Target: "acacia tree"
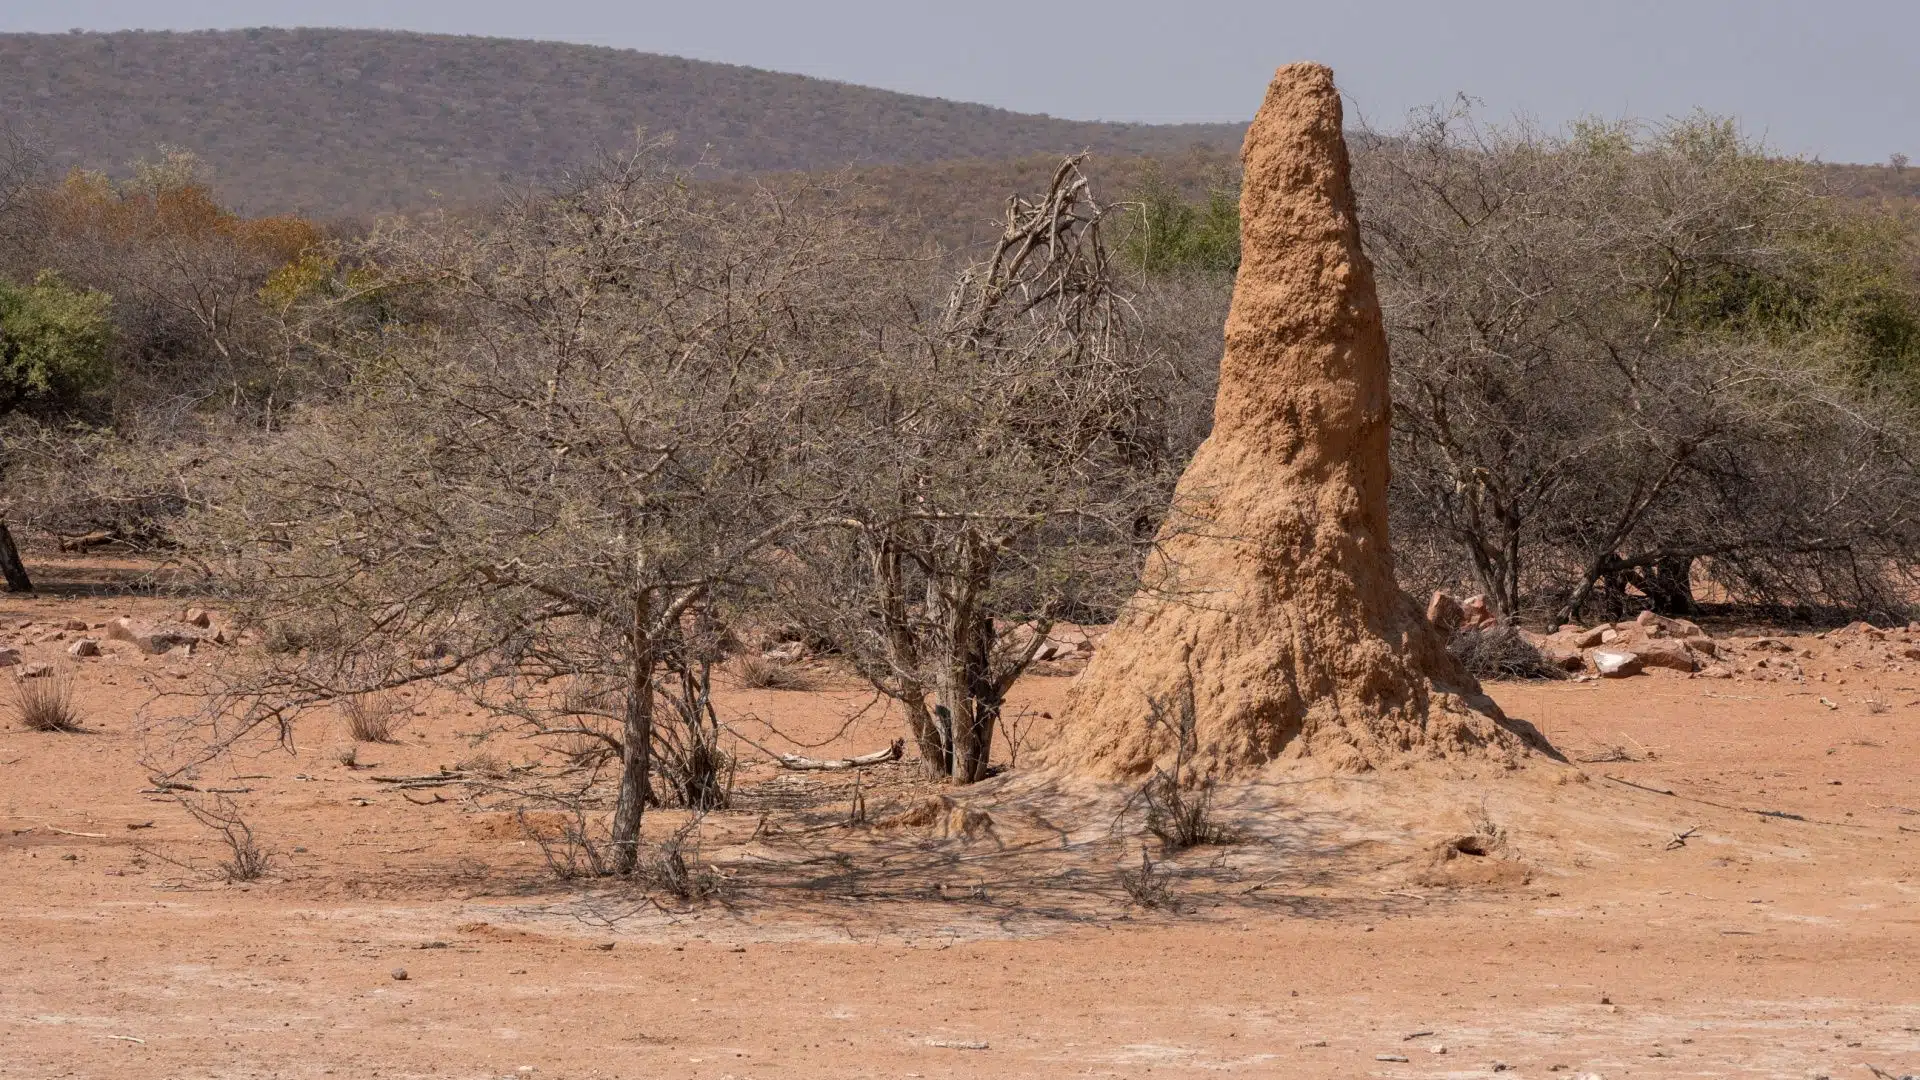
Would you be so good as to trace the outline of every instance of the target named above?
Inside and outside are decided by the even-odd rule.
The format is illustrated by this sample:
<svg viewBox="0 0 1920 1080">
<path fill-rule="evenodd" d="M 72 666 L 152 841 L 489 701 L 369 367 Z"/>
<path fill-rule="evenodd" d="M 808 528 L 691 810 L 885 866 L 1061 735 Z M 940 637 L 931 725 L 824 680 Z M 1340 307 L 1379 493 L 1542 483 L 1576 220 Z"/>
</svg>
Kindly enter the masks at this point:
<svg viewBox="0 0 1920 1080">
<path fill-rule="evenodd" d="M 782 551 L 787 570 L 775 595 L 790 618 L 846 656 L 877 689 L 901 704 L 927 772 L 965 784 L 986 776 L 994 731 L 1008 691 L 1062 617 L 1104 617 L 1131 589 L 1134 568 L 1161 515 L 1191 434 L 1175 415 L 1181 371 L 1145 335 L 1137 313 L 1119 291 L 1101 234 L 1104 215 L 1076 158 L 1063 162 L 1044 195 L 1009 200 L 1002 236 L 985 260 L 962 271 L 945 301 L 897 326 L 866 362 L 846 371 L 818 407 L 830 411 L 834 452 L 823 459 L 834 495 L 833 531 L 801 537 Z"/>
<path fill-rule="evenodd" d="M 351 377 L 205 486 L 184 532 L 212 587 L 273 645 L 253 667 L 229 670 L 230 691 L 203 723 L 199 746 L 215 748 L 328 701 L 427 683 L 455 688 L 543 735 L 601 740 L 619 760 L 608 866 L 623 874 L 635 868 L 662 699 L 700 716 L 710 650 L 698 639 L 702 612 L 758 579 L 755 555 L 803 525 L 811 489 L 800 469 L 814 449 L 807 415 L 821 378 L 867 350 L 869 297 L 879 294 L 863 232 L 831 212 L 800 210 L 801 200 L 771 195 L 741 206 L 713 206 L 660 166 L 651 148 L 612 159 L 556 190 L 517 198 L 486 220 L 399 225 L 375 236 L 356 259 L 377 269 L 310 304 L 303 339 Z"/>
<path fill-rule="evenodd" d="M 1752 571 L 1831 563 L 1884 568 L 1913 549 L 1914 478 L 1901 404 L 1846 374 L 1877 346 L 1857 331 L 1874 320 L 1821 317 L 1819 291 L 1837 263 L 1874 253 L 1857 235 L 1823 253 L 1845 219 L 1818 192 L 1806 167 L 1768 158 L 1723 122 L 1700 117 L 1642 133 L 1628 126 L 1586 126 L 1565 137 L 1483 128 L 1461 111 L 1428 113 L 1401 135 L 1366 142 L 1356 171 L 1366 243 L 1377 268 L 1394 357 L 1397 504 L 1402 531 L 1439 530 L 1465 552 L 1475 581 L 1505 615 L 1517 615 L 1529 596 L 1546 595 L 1556 618 L 1575 618 L 1603 585 L 1614 602 L 1629 583 L 1666 610 L 1686 606 L 1696 560 Z M 1786 576 L 1767 583 L 1774 596 L 1795 586 Z"/>
</svg>

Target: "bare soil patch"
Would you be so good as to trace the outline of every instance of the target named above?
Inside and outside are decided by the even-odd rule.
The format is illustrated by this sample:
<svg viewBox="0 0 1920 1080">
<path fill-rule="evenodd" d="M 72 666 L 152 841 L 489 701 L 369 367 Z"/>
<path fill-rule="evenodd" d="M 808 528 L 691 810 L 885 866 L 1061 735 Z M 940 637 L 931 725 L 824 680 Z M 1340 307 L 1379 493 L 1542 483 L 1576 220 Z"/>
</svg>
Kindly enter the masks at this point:
<svg viewBox="0 0 1920 1080">
<path fill-rule="evenodd" d="M 182 603 L 102 588 L 100 559 L 75 559 L 41 568 L 49 596 L 0 598 L 0 643 L 70 672 L 84 733 L 40 732 L 0 719 L 0 1076 L 597 1076 L 777 1077 L 1253 1075 L 1264 1076 L 1863 1076 L 1920 1069 L 1920 668 L 1899 634 L 1770 635 L 1721 631 L 1737 675 L 1702 679 L 1665 671 L 1631 679 L 1487 684 L 1505 713 L 1537 725 L 1574 764 L 1523 768 L 1429 766 L 1334 777 L 1307 774 L 1218 789 L 1214 807 L 1238 842 L 1163 852 L 1127 788 L 1062 783 L 1018 769 L 966 790 L 927 784 L 905 762 L 852 771 L 790 772 L 745 746 L 733 810 L 709 815 L 698 835 L 699 860 L 723 882 L 716 900 L 685 904 L 602 882 L 556 882 L 500 795 L 479 784 L 397 791 L 372 776 L 429 774 L 486 753 L 509 769 L 539 754 L 450 699 L 411 700 L 393 743 L 361 743 L 351 767 L 334 752 L 352 742 L 342 720 L 302 730 L 298 748 L 223 761 L 192 782 L 225 790 L 278 860 L 265 880 L 229 883 L 215 869 L 224 846 L 151 785 L 141 765 L 159 692 L 192 688 L 207 656 L 156 656 L 108 639 L 97 657 L 71 658 L 52 627 L 174 615 Z M 727 687 L 722 716 L 767 749 L 825 759 L 870 753 L 902 733 L 854 684 L 824 671 L 810 692 Z M 1140 908 L 1118 879 L 1143 853 L 1166 877 L 1170 905 Z M 1014 707 L 1057 716 L 1071 677 L 1027 677 Z M 684 820 L 664 811 L 647 821 L 656 842 Z M 849 824 L 857 783 L 865 820 Z"/>
</svg>

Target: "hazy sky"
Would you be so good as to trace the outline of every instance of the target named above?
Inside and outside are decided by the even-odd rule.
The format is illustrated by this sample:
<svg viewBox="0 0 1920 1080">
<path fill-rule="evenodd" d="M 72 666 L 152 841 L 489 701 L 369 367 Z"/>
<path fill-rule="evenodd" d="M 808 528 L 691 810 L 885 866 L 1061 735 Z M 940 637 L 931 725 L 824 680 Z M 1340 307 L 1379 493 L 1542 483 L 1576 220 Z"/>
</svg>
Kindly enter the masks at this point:
<svg viewBox="0 0 1920 1080">
<path fill-rule="evenodd" d="M 1122 0 L 1059 4 L 1036 0 L 921 3 L 896 0 L 0 0 L 0 29 L 38 31 L 285 26 L 383 27 L 583 42 L 755 66 L 1071 118 L 1149 121 L 1242 120 L 1250 116 L 1272 67 L 1293 59 L 1331 63 L 1348 98 L 1373 123 L 1391 127 L 1409 108 L 1468 92 L 1502 115 L 1521 111 L 1552 124 L 1587 113 L 1658 118 L 1700 108 L 1734 115 L 1780 150 L 1848 161 L 1881 161 L 1896 150 L 1920 159 L 1920 0 L 1591 0 L 1587 2 L 1456 0 L 1294 3 L 1283 0 Z"/>
</svg>

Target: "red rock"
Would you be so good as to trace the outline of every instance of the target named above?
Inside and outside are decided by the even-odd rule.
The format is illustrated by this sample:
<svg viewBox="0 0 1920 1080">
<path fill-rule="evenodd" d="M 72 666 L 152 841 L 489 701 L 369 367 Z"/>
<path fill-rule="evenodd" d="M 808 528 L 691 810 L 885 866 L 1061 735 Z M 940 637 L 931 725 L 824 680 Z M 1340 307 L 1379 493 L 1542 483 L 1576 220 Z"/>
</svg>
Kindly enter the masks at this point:
<svg viewBox="0 0 1920 1080">
<path fill-rule="evenodd" d="M 1659 639 L 1646 642 L 1636 646 L 1633 651 L 1638 654 L 1643 666 L 1663 668 L 1688 673 L 1696 671 L 1701 665 L 1693 652 L 1682 642 L 1666 639 Z"/>
</svg>

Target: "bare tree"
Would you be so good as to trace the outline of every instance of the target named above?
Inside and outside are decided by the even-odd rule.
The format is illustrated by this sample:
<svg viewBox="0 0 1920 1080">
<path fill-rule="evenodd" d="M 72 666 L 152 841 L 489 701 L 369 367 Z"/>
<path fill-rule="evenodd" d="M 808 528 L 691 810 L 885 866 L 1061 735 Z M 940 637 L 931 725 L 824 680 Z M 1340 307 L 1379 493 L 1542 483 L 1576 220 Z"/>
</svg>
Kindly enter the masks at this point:
<svg viewBox="0 0 1920 1080">
<path fill-rule="evenodd" d="M 966 784 L 986 776 L 994 730 L 1007 694 L 1060 618 L 1105 617 L 1126 594 L 1185 452 L 1186 432 L 1173 414 L 1170 364 L 1143 336 L 1139 316 L 1119 293 L 1101 234 L 1104 215 L 1076 158 L 1061 163 L 1044 195 L 1009 200 L 1003 234 L 986 259 L 961 273 L 945 303 L 897 330 L 871 360 L 846 374 L 831 400 L 839 447 L 833 455 L 836 533 L 808 537 L 783 550 L 793 569 L 776 593 L 791 618 L 844 654 L 875 687 L 901 704 L 928 772 Z"/>
<path fill-rule="evenodd" d="M 196 736 L 203 753 L 339 697 L 426 683 L 456 689 L 545 737 L 602 741 L 617 755 L 619 779 L 610 835 L 612 871 L 632 872 L 657 749 L 681 754 L 672 784 L 691 800 L 709 799 L 711 778 L 685 775 L 717 740 L 707 696 L 714 610 L 761 581 L 762 553 L 806 523 L 814 489 L 800 468 L 816 448 L 809 412 L 826 376 L 868 354 L 872 297 L 884 294 L 865 233 L 839 216 L 778 195 L 728 208 L 707 203 L 645 149 L 612 159 L 554 191 L 526 194 L 487 219 L 397 225 L 375 236 L 362 256 L 370 266 L 307 312 L 303 338 L 351 376 L 209 482 L 184 531 L 211 583 L 276 648 L 251 668 L 229 670 L 230 691 Z M 661 700 L 684 722 L 671 738 L 659 726 Z"/>
<path fill-rule="evenodd" d="M 1424 114 L 1406 133 L 1367 141 L 1357 170 L 1369 251 L 1377 266 L 1394 353 L 1397 499 L 1403 534 L 1437 528 L 1464 551 L 1477 584 L 1510 617 L 1539 596 L 1555 618 L 1574 618 L 1604 587 L 1615 602 L 1629 585 L 1665 610 L 1687 606 L 1697 563 L 1728 571 L 1840 563 L 1879 571 L 1913 550 L 1914 475 L 1907 443 L 1914 429 L 1897 400 L 1848 374 L 1875 345 L 1811 311 L 1820 301 L 1824 236 L 1847 235 L 1849 260 L 1872 254 L 1817 189 L 1810 169 L 1767 157 L 1724 122 L 1700 117 L 1644 132 L 1631 126 L 1584 126 L 1565 137 L 1482 127 L 1461 110 Z"/>
</svg>

